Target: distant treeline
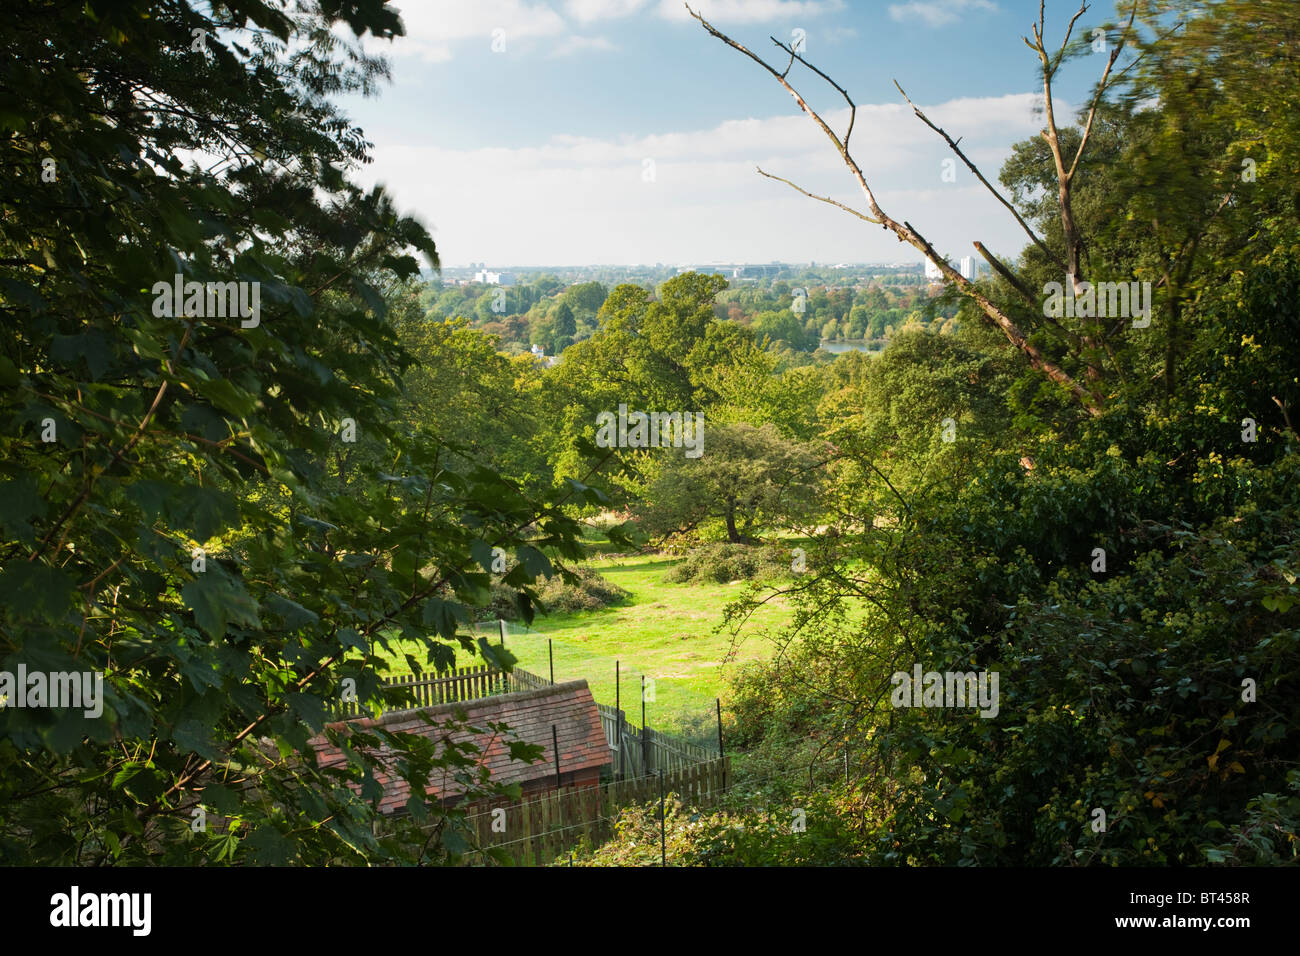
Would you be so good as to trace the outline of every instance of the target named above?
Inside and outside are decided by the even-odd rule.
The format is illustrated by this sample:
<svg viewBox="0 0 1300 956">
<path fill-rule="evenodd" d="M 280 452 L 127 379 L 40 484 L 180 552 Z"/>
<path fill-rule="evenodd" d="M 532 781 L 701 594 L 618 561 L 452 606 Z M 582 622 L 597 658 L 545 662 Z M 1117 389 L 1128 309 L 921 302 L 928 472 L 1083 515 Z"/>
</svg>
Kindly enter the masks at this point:
<svg viewBox="0 0 1300 956">
<path fill-rule="evenodd" d="M 713 307 L 717 318 L 749 327 L 776 351 L 813 352 L 823 340 L 883 340 L 905 327 L 923 327 L 937 321 L 941 330 L 954 319 L 956 307 L 938 297 L 931 299 L 920 276 L 890 272 L 874 275 L 854 287 L 829 285 L 817 272 L 760 283 L 735 284 L 718 295 Z M 418 299 L 428 318 L 440 320 L 464 317 L 480 330 L 499 337 L 503 351 L 514 355 L 539 345 L 547 354 L 558 354 L 575 342 L 589 338 L 600 325 L 599 312 L 610 291 L 602 282 L 592 281 L 568 285 L 552 273 L 537 273 L 512 286 L 480 284 L 455 285 L 438 280 L 429 281 Z M 658 289 L 647 282 L 643 287 L 651 294 Z"/>
</svg>

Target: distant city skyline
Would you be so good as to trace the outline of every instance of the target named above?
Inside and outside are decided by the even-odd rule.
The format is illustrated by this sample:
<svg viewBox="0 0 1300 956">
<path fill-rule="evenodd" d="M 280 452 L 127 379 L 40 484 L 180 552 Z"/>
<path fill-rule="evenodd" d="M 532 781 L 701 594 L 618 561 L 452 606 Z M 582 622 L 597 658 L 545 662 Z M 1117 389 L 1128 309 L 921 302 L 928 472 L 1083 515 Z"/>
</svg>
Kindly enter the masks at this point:
<svg viewBox="0 0 1300 956">
<path fill-rule="evenodd" d="M 503 284 L 507 281 L 518 281 L 519 274 L 548 269 L 653 269 L 686 271 L 719 268 L 778 266 L 784 269 L 910 269 L 921 270 L 924 266 L 929 272 L 929 264 L 922 261 L 904 261 L 818 262 L 814 260 L 773 260 L 765 262 L 718 261 L 633 263 L 609 262 L 562 263 L 496 263 L 485 260 L 443 264 L 444 272 L 472 272 L 486 284 Z"/>
</svg>

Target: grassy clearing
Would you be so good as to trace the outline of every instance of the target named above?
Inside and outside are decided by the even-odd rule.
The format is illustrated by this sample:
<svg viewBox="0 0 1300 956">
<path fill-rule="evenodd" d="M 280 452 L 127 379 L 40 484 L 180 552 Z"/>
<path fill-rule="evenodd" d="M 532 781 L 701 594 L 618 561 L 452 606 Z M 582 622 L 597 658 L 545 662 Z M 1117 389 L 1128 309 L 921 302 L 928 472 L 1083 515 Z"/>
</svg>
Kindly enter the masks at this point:
<svg viewBox="0 0 1300 956">
<path fill-rule="evenodd" d="M 646 704 L 649 725 L 700 739 L 714 739 L 714 699 L 722 694 L 725 672 L 737 662 L 765 658 L 772 650 L 760 632 L 787 623 L 791 611 L 784 599 L 777 599 L 753 617 L 733 657 L 731 636 L 717 630 L 725 604 L 739 595 L 744 584 L 676 584 L 665 581 L 665 575 L 680 559 L 651 556 L 594 559 L 590 566 L 632 595 L 624 605 L 594 611 L 537 617 L 530 628 L 508 621 L 506 645 L 524 669 L 546 677 L 549 673 L 547 639 L 552 639 L 556 681 L 586 678 L 598 703 L 616 703 L 615 662 L 621 660 L 622 706 L 639 723 L 641 675 L 654 679 L 655 700 Z M 482 634 L 496 638 L 496 625 L 487 625 Z"/>
</svg>

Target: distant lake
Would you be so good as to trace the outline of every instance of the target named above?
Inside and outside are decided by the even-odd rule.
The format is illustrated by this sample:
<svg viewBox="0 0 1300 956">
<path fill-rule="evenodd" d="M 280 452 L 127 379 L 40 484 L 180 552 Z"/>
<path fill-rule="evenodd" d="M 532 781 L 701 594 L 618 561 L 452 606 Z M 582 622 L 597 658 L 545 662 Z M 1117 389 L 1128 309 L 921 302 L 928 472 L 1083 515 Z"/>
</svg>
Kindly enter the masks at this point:
<svg viewBox="0 0 1300 956">
<path fill-rule="evenodd" d="M 833 354 L 841 354 L 849 351 L 878 352 L 883 349 L 883 343 L 878 341 L 858 340 L 854 341 L 843 341 L 839 342 L 821 341 L 819 348 Z"/>
</svg>

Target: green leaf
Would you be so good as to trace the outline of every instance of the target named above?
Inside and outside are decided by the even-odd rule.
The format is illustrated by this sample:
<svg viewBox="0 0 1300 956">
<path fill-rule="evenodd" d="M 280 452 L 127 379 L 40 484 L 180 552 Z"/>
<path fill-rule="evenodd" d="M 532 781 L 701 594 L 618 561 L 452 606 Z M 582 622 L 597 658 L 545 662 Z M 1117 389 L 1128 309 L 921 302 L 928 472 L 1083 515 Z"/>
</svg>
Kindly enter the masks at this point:
<svg viewBox="0 0 1300 956">
<path fill-rule="evenodd" d="M 142 770 L 145 766 L 144 762 L 128 761 L 115 773 L 112 782 L 112 788 L 116 790 L 120 788 Z"/>
<path fill-rule="evenodd" d="M 482 567 L 486 572 L 492 572 L 493 550 L 492 546 L 488 542 L 481 540 L 474 540 L 470 546 L 470 551 L 472 559 Z"/>
<path fill-rule="evenodd" d="M 442 840 L 443 846 L 449 854 L 459 855 L 464 853 L 471 848 L 462 835 L 455 828 L 447 828 L 442 835 Z"/>
<path fill-rule="evenodd" d="M 541 576 L 548 576 L 552 574 L 552 566 L 550 560 L 539 550 L 529 545 L 522 545 L 515 551 L 519 562 L 529 577 L 535 579 Z"/>
<path fill-rule="evenodd" d="M 32 315 L 37 315 L 45 311 L 47 307 L 44 300 L 34 287 L 26 283 L 5 277 L 0 277 L 0 290 L 3 290 L 3 297 L 7 300 L 21 304 L 31 311 Z"/>
<path fill-rule="evenodd" d="M 179 747 L 209 760 L 221 760 L 221 755 L 213 744 L 208 728 L 200 721 L 196 719 L 187 719 L 178 723 L 173 730 L 172 738 Z"/>
<path fill-rule="evenodd" d="M 49 508 L 41 496 L 34 476 L 25 474 L 18 477 L 0 482 L 0 526 L 16 536 L 30 531 L 32 520 L 44 518 Z"/>
<path fill-rule="evenodd" d="M 31 562 L 14 557 L 0 573 L 0 603 L 14 619 L 27 620 L 38 618 L 47 621 L 58 621 L 71 609 L 76 592 L 74 579 L 64 570 L 50 567 L 40 562 Z"/>
<path fill-rule="evenodd" d="M 292 846 L 274 825 L 267 824 L 257 828 L 243 843 L 248 852 L 250 861 L 258 865 L 271 866 L 287 865 L 292 859 Z"/>
<path fill-rule="evenodd" d="M 10 359 L 0 354 L 0 388 L 13 388 L 17 387 L 19 380 L 19 375 L 17 367 Z"/>
<path fill-rule="evenodd" d="M 290 630 L 297 630 L 319 621 L 319 614 L 277 593 L 270 593 L 264 603 L 265 609 L 282 620 L 286 628 Z"/>
<path fill-rule="evenodd" d="M 352 283 L 353 287 L 377 317 L 382 317 L 387 314 L 387 304 L 377 290 L 359 278 L 353 276 Z"/>
<path fill-rule="evenodd" d="M 237 525 L 240 519 L 239 507 L 231 495 L 214 487 L 201 485 L 178 485 L 169 482 L 146 480 L 130 485 L 126 490 L 127 497 L 138 505 L 143 513 L 151 519 L 161 520 L 170 527 L 190 532 L 196 540 L 205 541 L 231 526 Z"/>
<path fill-rule="evenodd" d="M 215 639 L 224 637 L 229 624 L 240 624 L 256 629 L 260 624 L 257 602 L 246 592 L 242 583 L 209 565 L 209 570 L 201 574 L 182 589 L 181 596 L 194 614 L 196 623 L 202 630 Z"/>
<path fill-rule="evenodd" d="M 220 784 L 209 784 L 203 789 L 201 797 L 204 805 L 211 808 L 224 815 L 232 815 L 238 813 L 242 806 L 239 795 L 234 791 Z"/>
<path fill-rule="evenodd" d="M 425 603 L 422 610 L 422 619 L 424 624 L 435 629 L 440 636 L 450 638 L 455 636 L 457 628 L 457 617 L 455 606 L 451 603 L 438 598 L 430 598 Z"/>
<path fill-rule="evenodd" d="M 104 332 L 94 329 L 73 335 L 55 335 L 50 342 L 50 357 L 58 362 L 71 364 L 78 360 L 84 361 L 94 380 L 98 380 L 116 363 L 111 340 Z"/>
<path fill-rule="evenodd" d="M 196 389 L 199 394 L 210 400 L 217 406 L 243 419 L 253 415 L 258 405 L 258 399 L 224 379 L 213 379 L 198 383 Z"/>
</svg>

